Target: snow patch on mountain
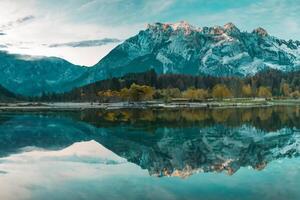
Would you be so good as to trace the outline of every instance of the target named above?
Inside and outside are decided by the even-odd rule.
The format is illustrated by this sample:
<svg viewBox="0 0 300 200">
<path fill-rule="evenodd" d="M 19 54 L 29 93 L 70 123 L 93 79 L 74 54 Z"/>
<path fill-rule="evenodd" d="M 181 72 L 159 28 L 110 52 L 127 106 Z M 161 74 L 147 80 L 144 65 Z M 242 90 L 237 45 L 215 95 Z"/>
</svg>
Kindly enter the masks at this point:
<svg viewBox="0 0 300 200">
<path fill-rule="evenodd" d="M 250 33 L 241 31 L 232 23 L 228 23 L 223 26 L 205 27 L 197 28 L 184 21 L 177 23 L 157 23 L 148 25 L 147 29 L 141 31 L 135 36 L 127 40 L 116 48 L 96 65 L 92 73 L 96 79 L 103 79 L 97 73 L 105 76 L 109 74 L 121 75 L 138 70 L 147 70 L 152 66 L 158 73 L 181 73 L 197 75 L 202 74 L 206 74 L 216 76 L 244 76 L 253 75 L 258 72 L 267 68 L 277 69 L 283 71 L 291 71 L 298 70 L 300 65 L 300 41 L 285 41 L 269 35 L 265 29 L 261 28 L 257 28 Z M 118 69 L 117 73 L 112 69 Z"/>
</svg>

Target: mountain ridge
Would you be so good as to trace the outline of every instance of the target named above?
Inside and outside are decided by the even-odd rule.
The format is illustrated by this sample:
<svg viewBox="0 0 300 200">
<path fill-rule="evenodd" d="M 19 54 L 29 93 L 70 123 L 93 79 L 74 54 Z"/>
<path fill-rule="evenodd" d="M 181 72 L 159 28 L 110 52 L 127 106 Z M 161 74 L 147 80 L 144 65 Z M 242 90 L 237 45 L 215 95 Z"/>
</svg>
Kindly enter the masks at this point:
<svg viewBox="0 0 300 200">
<path fill-rule="evenodd" d="M 157 23 L 148 25 L 147 29 L 141 31 L 118 46 L 114 49 L 98 63 L 94 67 L 89 79 L 100 79 L 104 76 L 113 75 L 117 76 L 140 70 L 144 71 L 153 68 L 159 73 L 179 73 L 194 74 L 198 75 L 202 73 L 215 76 L 246 76 L 253 75 L 262 70 L 269 68 L 277 69 L 283 71 L 295 71 L 300 69 L 300 42 L 291 40 L 287 41 L 269 35 L 266 30 L 260 27 L 254 30 L 250 33 L 246 32 L 242 32 L 232 23 L 228 23 L 223 26 L 205 27 L 197 28 L 183 21 L 179 23 L 171 24 Z M 132 64 L 139 65 L 137 70 Z"/>
</svg>

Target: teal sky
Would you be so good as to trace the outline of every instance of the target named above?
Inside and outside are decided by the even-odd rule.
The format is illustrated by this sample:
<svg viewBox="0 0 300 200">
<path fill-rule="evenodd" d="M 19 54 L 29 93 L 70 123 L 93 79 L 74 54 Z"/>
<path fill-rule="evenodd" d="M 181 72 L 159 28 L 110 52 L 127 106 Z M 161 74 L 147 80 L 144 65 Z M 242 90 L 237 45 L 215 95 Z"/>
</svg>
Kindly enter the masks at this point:
<svg viewBox="0 0 300 200">
<path fill-rule="evenodd" d="M 6 45 L 8 50 L 13 52 L 42 55 L 53 55 L 65 58 L 77 64 L 91 65 L 96 62 L 118 44 L 117 42 L 99 45 L 80 48 L 69 47 L 53 48 L 47 48 L 48 45 L 62 43 L 77 42 L 89 40 L 100 40 L 104 38 L 114 38 L 123 40 L 135 34 L 140 30 L 145 28 L 148 23 L 161 22 L 176 22 L 184 20 L 198 27 L 206 26 L 223 25 L 228 22 L 233 22 L 237 27 L 243 31 L 252 31 L 254 28 L 261 27 L 265 28 L 271 35 L 285 39 L 289 39 L 300 40 L 300 0 L 180 0 L 62 0 L 0 0 L 0 47 Z"/>
</svg>

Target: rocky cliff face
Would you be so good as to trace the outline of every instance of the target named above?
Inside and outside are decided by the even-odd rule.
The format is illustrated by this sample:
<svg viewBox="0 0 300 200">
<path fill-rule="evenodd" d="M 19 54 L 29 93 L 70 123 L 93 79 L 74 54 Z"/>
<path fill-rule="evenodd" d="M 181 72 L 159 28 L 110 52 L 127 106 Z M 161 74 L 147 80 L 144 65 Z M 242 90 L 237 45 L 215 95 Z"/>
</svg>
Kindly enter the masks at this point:
<svg viewBox="0 0 300 200">
<path fill-rule="evenodd" d="M 115 75 L 118 76 L 131 72 L 144 71 L 153 68 L 160 73 L 168 73 L 203 74 L 207 74 L 215 76 L 242 76 L 253 75 L 258 72 L 267 68 L 271 68 L 286 71 L 298 70 L 300 66 L 300 42 L 291 40 L 287 41 L 271 36 L 262 28 L 258 28 L 250 33 L 240 31 L 234 24 L 230 23 L 221 26 L 197 28 L 185 22 L 173 24 L 167 24 L 157 23 L 152 25 L 148 25 L 147 29 L 140 32 L 135 36 L 129 39 L 114 49 L 103 59 L 97 64 L 92 72 L 89 76 L 90 80 L 100 79 L 104 77 Z"/>
</svg>

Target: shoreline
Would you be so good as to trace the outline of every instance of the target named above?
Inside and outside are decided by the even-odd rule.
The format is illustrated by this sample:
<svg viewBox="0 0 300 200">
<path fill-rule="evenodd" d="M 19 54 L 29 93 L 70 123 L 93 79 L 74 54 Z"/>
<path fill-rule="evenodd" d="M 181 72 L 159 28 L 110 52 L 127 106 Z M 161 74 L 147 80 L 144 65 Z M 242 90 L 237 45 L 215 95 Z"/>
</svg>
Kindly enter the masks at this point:
<svg viewBox="0 0 300 200">
<path fill-rule="evenodd" d="M 30 102 L 8 103 L 0 103 L 0 111 L 75 111 L 79 110 L 100 109 L 108 110 L 113 109 L 178 109 L 183 109 L 190 108 L 197 109 L 206 108 L 210 109 L 219 108 L 253 108 L 258 107 L 281 106 L 300 106 L 300 99 L 284 99 L 278 100 L 270 99 L 272 100 L 260 99 L 226 99 L 228 100 L 217 101 L 195 102 L 173 102 L 167 103 L 160 101 L 129 102 L 104 103 L 86 102 L 49 102 Z"/>
</svg>

